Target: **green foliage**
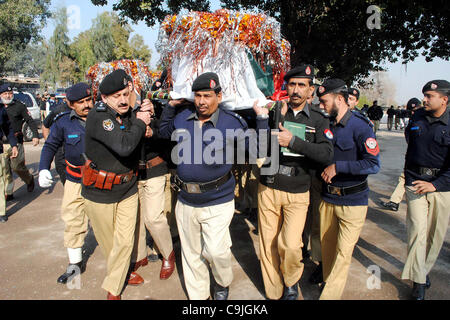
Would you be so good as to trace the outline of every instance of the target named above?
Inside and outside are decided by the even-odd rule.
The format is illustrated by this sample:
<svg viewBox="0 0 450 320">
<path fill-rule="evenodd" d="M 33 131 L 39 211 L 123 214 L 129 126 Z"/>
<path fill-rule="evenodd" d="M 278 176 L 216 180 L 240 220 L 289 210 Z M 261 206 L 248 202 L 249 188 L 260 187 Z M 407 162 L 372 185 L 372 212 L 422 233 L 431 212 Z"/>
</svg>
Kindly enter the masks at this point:
<svg viewBox="0 0 450 320">
<path fill-rule="evenodd" d="M 38 1 L 32 0 L 2 0 L 0 3 L 0 74 L 5 73 L 5 63 L 13 57 L 17 53 L 23 51 L 32 40 L 36 41 L 40 40 L 40 32 L 45 25 L 46 21 L 50 14 L 49 11 L 50 0 L 42 0 Z"/>
<path fill-rule="evenodd" d="M 290 41 L 292 47 L 291 64 L 294 66 L 300 63 L 311 63 L 318 68 L 320 78 L 333 77 L 340 77 L 350 85 L 354 82 L 362 84 L 371 71 L 382 70 L 381 64 L 386 61 L 395 62 L 400 59 L 403 63 L 412 61 L 421 54 L 430 62 L 435 56 L 449 61 L 450 57 L 450 5 L 448 0 L 316 0 L 221 0 L 222 6 L 230 9 L 241 10 L 239 9 L 261 10 L 280 21 L 283 35 Z M 152 27 L 157 21 L 161 22 L 167 14 L 177 13 L 183 9 L 199 11 L 208 11 L 210 2 L 205 0 L 168 0 L 164 1 L 146 0 L 117 0 L 113 5 L 113 9 L 119 12 L 120 19 L 136 21 L 143 20 Z M 368 29 L 367 23 L 373 13 L 366 13 L 369 5 L 377 5 L 381 10 L 381 29 Z M 96 5 L 106 5 L 108 0 L 90 0 Z"/>
</svg>

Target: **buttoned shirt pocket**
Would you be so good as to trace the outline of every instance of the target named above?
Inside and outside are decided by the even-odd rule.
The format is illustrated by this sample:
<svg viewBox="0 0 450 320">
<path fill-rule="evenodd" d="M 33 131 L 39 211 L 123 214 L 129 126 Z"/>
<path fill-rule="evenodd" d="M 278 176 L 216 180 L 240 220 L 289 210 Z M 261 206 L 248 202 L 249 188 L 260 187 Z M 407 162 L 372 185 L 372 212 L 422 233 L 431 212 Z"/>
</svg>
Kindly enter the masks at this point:
<svg viewBox="0 0 450 320">
<path fill-rule="evenodd" d="M 354 148 L 355 146 L 355 144 L 353 140 L 348 138 L 349 137 L 338 137 L 335 144 L 340 150 L 344 151 L 348 151 Z"/>
<path fill-rule="evenodd" d="M 72 145 L 74 146 L 78 144 L 81 140 L 81 138 L 79 134 L 69 134 L 67 137 L 66 142 L 68 145 Z"/>
<path fill-rule="evenodd" d="M 442 130 L 437 130 L 434 135 L 434 141 L 440 145 L 449 147 L 450 145 L 450 131 L 449 131 L 446 129 L 440 129 Z"/>
</svg>

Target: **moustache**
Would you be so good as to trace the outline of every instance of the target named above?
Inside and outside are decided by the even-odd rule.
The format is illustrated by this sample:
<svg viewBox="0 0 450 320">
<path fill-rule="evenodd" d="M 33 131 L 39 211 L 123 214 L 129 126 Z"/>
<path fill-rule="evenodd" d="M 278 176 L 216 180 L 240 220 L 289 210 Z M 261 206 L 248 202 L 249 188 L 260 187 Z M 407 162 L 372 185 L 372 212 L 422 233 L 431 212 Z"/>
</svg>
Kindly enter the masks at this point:
<svg viewBox="0 0 450 320">
<path fill-rule="evenodd" d="M 300 98 L 301 98 L 301 96 L 295 93 L 291 95 L 291 98 L 295 97 Z"/>
</svg>

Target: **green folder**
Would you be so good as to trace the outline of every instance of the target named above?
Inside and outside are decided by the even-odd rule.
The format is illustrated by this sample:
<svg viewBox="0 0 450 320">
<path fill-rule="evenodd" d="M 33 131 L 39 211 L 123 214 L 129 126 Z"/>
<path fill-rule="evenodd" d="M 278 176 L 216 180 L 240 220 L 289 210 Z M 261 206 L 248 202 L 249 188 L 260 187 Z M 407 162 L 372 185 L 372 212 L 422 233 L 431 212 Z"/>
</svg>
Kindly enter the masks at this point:
<svg viewBox="0 0 450 320">
<path fill-rule="evenodd" d="M 294 122 L 286 121 L 283 123 L 283 127 L 290 131 L 293 135 L 303 140 L 305 140 L 305 136 L 306 126 L 305 124 L 296 123 Z M 286 147 L 281 147 L 281 152 L 282 152 L 284 156 L 290 156 L 299 157 L 303 156 L 303 155 L 293 152 L 293 151 Z"/>
</svg>

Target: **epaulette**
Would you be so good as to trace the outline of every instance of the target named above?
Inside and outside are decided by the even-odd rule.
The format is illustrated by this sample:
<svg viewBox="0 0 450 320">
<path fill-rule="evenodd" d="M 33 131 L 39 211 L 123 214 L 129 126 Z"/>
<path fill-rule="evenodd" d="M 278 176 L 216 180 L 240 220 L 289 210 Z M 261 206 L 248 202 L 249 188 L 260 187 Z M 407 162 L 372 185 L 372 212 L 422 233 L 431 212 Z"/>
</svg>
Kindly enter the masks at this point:
<svg viewBox="0 0 450 320">
<path fill-rule="evenodd" d="M 234 117 L 240 122 L 242 126 L 247 127 L 248 125 L 245 119 L 240 115 L 232 111 L 222 108 L 221 110 L 225 112 L 225 113 L 230 115 Z"/>
<path fill-rule="evenodd" d="M 101 101 L 96 103 L 95 108 L 97 112 L 104 112 L 108 109 L 106 109 L 106 104 L 103 102 Z"/>
<path fill-rule="evenodd" d="M 323 116 L 327 118 L 329 118 L 329 114 L 324 110 L 319 107 L 319 105 L 315 104 L 311 105 L 310 106 L 310 110 L 319 113 Z"/>
<path fill-rule="evenodd" d="M 363 120 L 367 123 L 369 124 L 369 126 L 373 128 L 374 126 L 373 122 L 367 117 L 359 112 L 360 111 L 354 110 L 352 110 L 352 113 L 357 117 Z"/>
<path fill-rule="evenodd" d="M 55 116 L 54 121 L 54 122 L 56 121 L 65 115 L 69 114 L 72 112 L 70 111 L 67 111 L 59 113 Z"/>
</svg>

